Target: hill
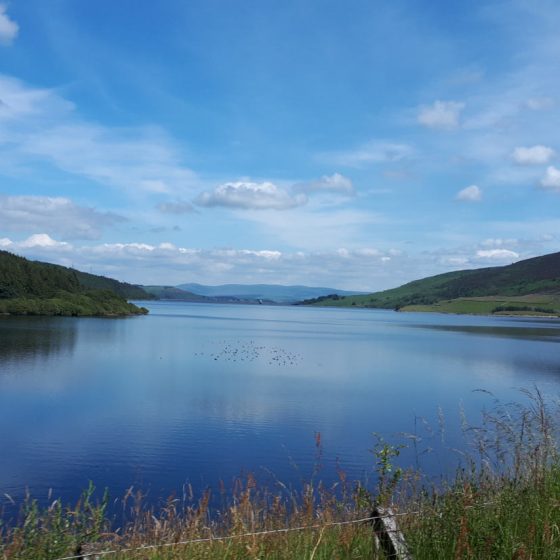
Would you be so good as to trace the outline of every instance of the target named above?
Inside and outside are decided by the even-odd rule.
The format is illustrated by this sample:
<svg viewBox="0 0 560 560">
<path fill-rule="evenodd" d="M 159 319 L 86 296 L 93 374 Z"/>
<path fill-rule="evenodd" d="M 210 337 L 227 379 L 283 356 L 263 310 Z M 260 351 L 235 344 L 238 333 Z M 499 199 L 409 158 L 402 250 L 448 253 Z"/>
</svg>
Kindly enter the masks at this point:
<svg viewBox="0 0 560 560">
<path fill-rule="evenodd" d="M 145 291 L 154 297 L 161 300 L 175 300 L 199 303 L 215 303 L 214 299 L 200 295 L 172 286 L 165 286 L 152 285 L 148 286 L 141 286 Z"/>
<path fill-rule="evenodd" d="M 82 287 L 95 290 L 108 290 L 128 300 L 150 300 L 157 298 L 148 292 L 140 286 L 116 280 L 108 277 L 96 275 L 75 270 L 79 282 Z"/>
<path fill-rule="evenodd" d="M 249 298 L 243 298 L 225 295 L 221 296 L 207 296 L 201 295 L 173 286 L 156 286 L 141 286 L 145 291 L 160 300 L 170 300 L 190 302 L 201 303 L 225 303 L 246 304 L 265 303 L 272 304 L 276 302 L 268 300 Z"/>
<path fill-rule="evenodd" d="M 105 316 L 140 314 L 148 313 L 146 309 L 128 303 L 124 297 L 135 297 L 143 294 L 145 300 L 152 297 L 142 290 L 138 291 L 137 287 L 108 278 L 80 272 L 71 268 L 53 264 L 29 260 L 5 251 L 0 251 L 0 314 L 31 315 Z"/>
<path fill-rule="evenodd" d="M 276 303 L 294 303 L 304 299 L 321 297 L 332 294 L 345 295 L 351 295 L 358 294 L 361 292 L 340 290 L 334 288 L 314 287 L 295 285 L 253 284 L 254 285 L 234 284 L 229 284 L 214 286 L 203 285 L 194 283 L 177 285 L 177 287 L 195 294 L 210 297 L 229 297 L 244 301 L 268 301 Z"/>
<path fill-rule="evenodd" d="M 524 260 L 506 266 L 457 271 L 442 274 L 411 282 L 396 288 L 370 294 L 340 298 L 325 298 L 308 300 L 301 303 L 331 306 L 349 306 L 426 311 L 489 313 L 493 312 L 502 313 L 521 311 L 526 313 L 547 314 L 557 313 L 560 308 L 560 252 Z M 537 295 L 541 298 L 534 300 Z"/>
</svg>

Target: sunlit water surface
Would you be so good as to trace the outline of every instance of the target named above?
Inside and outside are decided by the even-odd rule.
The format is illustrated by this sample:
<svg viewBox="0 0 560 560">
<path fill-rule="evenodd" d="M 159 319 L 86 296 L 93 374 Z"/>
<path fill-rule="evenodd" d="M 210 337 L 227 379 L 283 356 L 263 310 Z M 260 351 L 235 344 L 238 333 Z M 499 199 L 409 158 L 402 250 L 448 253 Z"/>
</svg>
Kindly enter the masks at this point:
<svg viewBox="0 0 560 560">
<path fill-rule="evenodd" d="M 518 388 L 538 386 L 548 396 L 556 395 L 560 387 L 560 322 L 548 320 L 409 314 L 372 310 L 190 304 L 170 302 L 149 303 L 150 315 L 124 319 L 0 317 L 0 492 L 19 500 L 27 490 L 44 502 L 49 492 L 73 501 L 90 480 L 119 497 L 133 484 L 154 498 L 179 493 L 188 482 L 197 490 L 225 481 L 226 488 L 241 473 L 252 472 L 263 481 L 278 479 L 294 485 L 311 476 L 318 459 L 314 436 L 322 434 L 321 478 L 332 481 L 339 466 L 351 477 L 362 478 L 372 473 L 374 431 L 388 438 L 401 432 L 421 434 L 418 446 L 404 451 L 402 460 L 435 474 L 455 468 L 459 457 L 449 450 L 463 445 L 460 429 L 460 411 L 475 422 L 493 400 L 481 388 L 504 401 L 522 399 Z M 435 451 L 420 453 L 431 446 Z"/>
</svg>

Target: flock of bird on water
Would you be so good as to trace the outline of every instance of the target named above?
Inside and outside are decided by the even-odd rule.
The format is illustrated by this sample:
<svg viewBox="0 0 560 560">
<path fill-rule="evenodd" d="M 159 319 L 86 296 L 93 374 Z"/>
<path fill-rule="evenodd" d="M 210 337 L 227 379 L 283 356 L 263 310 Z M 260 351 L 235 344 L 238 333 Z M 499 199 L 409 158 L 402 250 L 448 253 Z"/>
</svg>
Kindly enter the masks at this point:
<svg viewBox="0 0 560 560">
<path fill-rule="evenodd" d="M 224 346 L 218 351 L 205 353 L 204 351 L 195 352 L 194 356 L 207 356 L 215 361 L 248 362 L 252 362 L 258 360 L 267 360 L 269 365 L 275 365 L 284 367 L 288 366 L 295 365 L 302 360 L 301 354 L 289 351 L 283 348 L 276 346 L 269 347 L 262 345 L 257 345 L 254 340 L 244 341 L 237 340 L 233 342 L 221 341 Z"/>
</svg>

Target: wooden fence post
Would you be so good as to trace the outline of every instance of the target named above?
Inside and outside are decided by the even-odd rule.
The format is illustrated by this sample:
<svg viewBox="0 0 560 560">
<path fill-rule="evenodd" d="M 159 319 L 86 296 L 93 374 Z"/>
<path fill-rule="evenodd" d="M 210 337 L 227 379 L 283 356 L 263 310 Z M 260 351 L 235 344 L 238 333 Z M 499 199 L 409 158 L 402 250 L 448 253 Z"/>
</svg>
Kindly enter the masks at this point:
<svg viewBox="0 0 560 560">
<path fill-rule="evenodd" d="M 374 545 L 377 550 L 382 550 L 388 559 L 395 560 L 412 560 L 412 556 L 409 554 L 404 537 L 398 528 L 394 511 L 390 508 L 386 508 L 378 506 L 372 511 L 374 538 Z"/>
</svg>

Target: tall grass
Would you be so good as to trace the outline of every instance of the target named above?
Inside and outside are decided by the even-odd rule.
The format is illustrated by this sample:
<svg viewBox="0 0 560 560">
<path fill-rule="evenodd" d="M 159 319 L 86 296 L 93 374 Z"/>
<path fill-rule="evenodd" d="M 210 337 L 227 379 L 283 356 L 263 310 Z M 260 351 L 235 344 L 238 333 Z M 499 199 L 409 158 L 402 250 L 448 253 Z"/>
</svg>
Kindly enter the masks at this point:
<svg viewBox="0 0 560 560">
<path fill-rule="evenodd" d="M 41 508 L 29 497 L 22 506 L 18 520 L 0 528 L 0 559 L 51 560 L 72 555 L 95 558 L 96 551 L 116 551 L 101 558 L 158 560 L 193 559 L 278 559 L 383 558 L 382 553 L 374 550 L 372 524 L 364 521 L 340 525 L 335 524 L 370 517 L 375 504 L 390 506 L 398 516 L 398 522 L 413 559 L 544 559 L 560 557 L 560 458 L 557 447 L 560 410 L 558 404 L 548 404 L 537 389 L 526 393 L 525 404 L 495 405 L 490 412 L 484 413 L 479 425 L 464 424 L 465 448 L 461 468 L 450 478 L 432 484 L 421 472 L 398 467 L 401 444 L 378 440 L 373 457 L 378 476 L 373 486 L 347 480 L 344 472 L 339 472 L 339 480 L 328 487 L 313 479 L 297 493 L 280 484 L 273 490 L 263 489 L 251 475 L 237 482 L 230 494 L 219 488 L 224 497 L 223 507 L 211 510 L 212 495 L 209 490 L 197 498 L 188 495 L 186 499 L 169 498 L 157 511 L 145 504 L 141 494 L 131 489 L 118 504 L 123 508 L 120 524 L 108 512 L 109 500 L 107 495 L 95 500 L 92 485 L 73 506 L 64 506 L 56 499 L 49 507 Z"/>
</svg>

